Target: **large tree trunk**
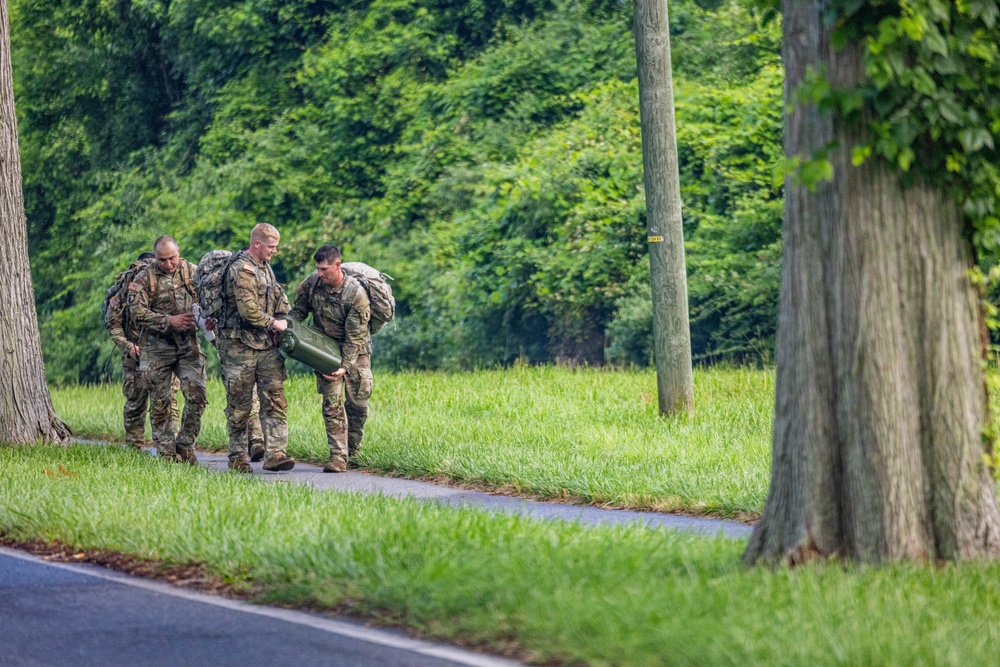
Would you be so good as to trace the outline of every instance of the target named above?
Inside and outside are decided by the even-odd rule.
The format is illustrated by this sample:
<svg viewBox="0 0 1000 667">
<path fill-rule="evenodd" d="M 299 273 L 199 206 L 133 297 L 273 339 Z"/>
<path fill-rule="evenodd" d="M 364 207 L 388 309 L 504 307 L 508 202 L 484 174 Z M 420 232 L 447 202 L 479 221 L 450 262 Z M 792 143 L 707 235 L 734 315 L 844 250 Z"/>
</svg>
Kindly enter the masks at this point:
<svg viewBox="0 0 1000 667">
<path fill-rule="evenodd" d="M 0 281 L 3 285 L 0 291 L 0 443 L 16 443 L 44 441 L 63 441 L 70 436 L 69 430 L 55 414 L 45 379 L 27 249 L 26 222 L 23 203 L 22 182 L 12 80 L 8 5 L 7 0 L 0 0 Z"/>
<path fill-rule="evenodd" d="M 836 555 L 864 562 L 992 557 L 1000 554 L 1000 517 L 992 468 L 984 463 L 984 430 L 988 422 L 987 393 L 983 366 L 984 336 L 977 296 L 968 276 L 974 258 L 957 205 L 947 193 L 922 181 L 905 188 L 894 170 L 874 158 L 857 168 L 851 166 L 851 149 L 862 137 L 863 127 L 847 126 L 811 105 L 798 102 L 786 117 L 785 153 L 807 158 L 833 142 L 834 178 L 811 191 L 789 179 L 786 183 L 783 260 L 777 347 L 777 387 L 771 486 L 764 512 L 747 549 L 744 560 L 796 563 L 815 557 Z M 784 0 L 785 101 L 811 69 L 825 69 L 833 85 L 853 85 L 863 77 L 862 48 L 853 46 L 835 52 L 821 21 L 821 0 Z"/>
</svg>

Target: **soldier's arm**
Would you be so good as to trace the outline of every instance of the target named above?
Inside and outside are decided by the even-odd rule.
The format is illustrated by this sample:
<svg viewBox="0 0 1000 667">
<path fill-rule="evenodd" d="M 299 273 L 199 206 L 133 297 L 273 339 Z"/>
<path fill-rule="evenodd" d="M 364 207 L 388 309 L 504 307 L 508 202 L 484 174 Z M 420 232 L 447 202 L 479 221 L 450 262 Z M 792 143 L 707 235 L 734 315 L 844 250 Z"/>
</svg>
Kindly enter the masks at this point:
<svg viewBox="0 0 1000 667">
<path fill-rule="evenodd" d="M 284 289 L 279 285 L 277 283 L 275 287 L 276 291 L 277 304 L 275 310 L 275 318 L 281 319 L 289 316 L 291 309 L 287 295 Z"/>
<path fill-rule="evenodd" d="M 121 295 L 117 295 L 113 297 L 108 309 L 105 324 L 110 337 L 117 348 L 125 355 L 129 354 L 132 348 L 132 343 L 128 341 L 124 331 L 123 305 L 118 300 Z"/>
<path fill-rule="evenodd" d="M 294 306 L 293 306 L 287 316 L 299 322 L 304 322 L 310 311 L 308 278 L 300 283 L 296 291 Z"/>
<path fill-rule="evenodd" d="M 131 313 L 140 327 L 159 333 L 166 333 L 169 329 L 169 315 L 156 313 L 149 306 L 149 286 L 147 271 L 143 269 L 128 286 L 128 301 Z"/>
<path fill-rule="evenodd" d="M 274 321 L 273 317 L 266 313 L 258 299 L 256 270 L 250 263 L 242 263 L 231 270 L 235 272 L 234 289 L 234 296 L 240 317 L 252 325 L 270 329 Z"/>
<path fill-rule="evenodd" d="M 363 289 L 359 287 L 351 301 L 352 306 L 345 322 L 345 340 L 341 350 L 344 366 L 348 368 L 353 367 L 359 355 L 364 352 L 368 334 L 368 325 L 370 318 L 370 305 L 369 300 Z"/>
</svg>

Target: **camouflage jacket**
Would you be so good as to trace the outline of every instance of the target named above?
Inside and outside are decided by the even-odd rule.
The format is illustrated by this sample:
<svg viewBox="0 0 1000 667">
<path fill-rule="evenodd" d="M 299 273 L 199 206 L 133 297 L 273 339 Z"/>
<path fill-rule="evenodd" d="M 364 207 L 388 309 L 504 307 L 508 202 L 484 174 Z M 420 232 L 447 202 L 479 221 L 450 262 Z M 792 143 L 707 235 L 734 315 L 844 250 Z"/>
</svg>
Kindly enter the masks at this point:
<svg viewBox="0 0 1000 667">
<path fill-rule="evenodd" d="M 142 332 L 140 338 L 143 342 L 151 336 L 166 340 L 171 340 L 179 346 L 183 345 L 198 344 L 194 329 L 186 331 L 175 331 L 169 325 L 169 317 L 174 315 L 192 312 L 193 305 L 197 302 L 191 277 L 196 269 L 192 263 L 182 260 L 173 274 L 165 274 L 154 263 L 138 274 L 128 288 L 128 304 L 132 318 Z"/>
<path fill-rule="evenodd" d="M 126 308 L 128 297 L 128 290 L 123 288 L 109 300 L 105 321 L 106 328 L 111 339 L 123 355 L 128 355 L 132 345 L 138 345 L 141 332 L 140 328 L 133 317 L 126 317 Z M 150 262 L 146 260 L 137 260 L 127 269 L 116 277 L 117 282 L 124 274 L 139 267 L 146 267 Z"/>
<path fill-rule="evenodd" d="M 340 344 L 344 367 L 349 368 L 355 365 L 358 355 L 371 355 L 371 339 L 369 333 L 370 306 L 368 297 L 358 281 L 346 275 L 338 286 L 330 286 L 320 280 L 317 272 L 313 272 L 300 284 L 296 293 L 295 304 L 288 316 L 303 323 L 309 314 L 313 314 L 313 325 Z"/>
<path fill-rule="evenodd" d="M 223 337 L 237 338 L 250 348 L 261 350 L 275 346 L 272 325 L 275 319 L 285 318 L 290 309 L 288 299 L 282 287 L 277 281 L 268 263 L 255 261 L 247 252 L 241 251 L 233 262 L 224 278 L 224 287 L 226 291 L 224 321 L 220 323 Z"/>
</svg>

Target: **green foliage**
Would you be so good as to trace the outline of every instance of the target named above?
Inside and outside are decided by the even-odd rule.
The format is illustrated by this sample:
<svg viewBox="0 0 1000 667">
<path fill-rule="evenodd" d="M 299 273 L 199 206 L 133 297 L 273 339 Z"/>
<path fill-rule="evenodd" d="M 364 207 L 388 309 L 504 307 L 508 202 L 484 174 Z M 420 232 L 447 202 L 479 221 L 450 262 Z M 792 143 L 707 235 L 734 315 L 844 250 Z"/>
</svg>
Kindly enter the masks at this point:
<svg viewBox="0 0 1000 667">
<path fill-rule="evenodd" d="M 838 0 L 829 4 L 826 20 L 835 26 L 834 41 L 840 49 L 850 44 L 864 44 L 866 81 L 855 89 L 829 89 L 820 102 L 839 111 L 848 120 L 867 123 L 869 137 L 863 145 L 853 147 L 855 164 L 874 156 L 887 161 L 903 173 L 914 171 L 923 179 L 951 190 L 970 221 L 977 250 L 992 259 L 1000 255 L 1000 216 L 995 205 L 1000 197 L 1000 158 L 993 138 L 1000 132 L 1000 5 L 994 0 L 964 0 L 956 3 L 943 0 Z"/>
<path fill-rule="evenodd" d="M 398 322 L 376 338 L 376 362 L 390 368 L 468 368 L 527 361 L 648 363 L 649 327 L 643 328 L 642 277 L 647 253 L 631 6 L 603 0 L 426 1 L 251 0 L 124 0 L 70 5 L 54 0 L 13 0 L 15 65 L 33 269 L 49 378 L 59 383 L 102 379 L 114 373 L 113 353 L 93 312 L 110 278 L 162 232 L 179 238 L 183 255 L 194 261 L 210 248 L 241 248 L 255 222 L 273 222 L 284 234 L 275 273 L 292 288 L 310 271 L 313 248 L 327 241 L 397 277 Z M 695 354 L 708 359 L 767 356 L 773 337 L 781 194 L 769 175 L 780 153 L 780 27 L 762 22 L 739 1 L 700 2 L 677 0 L 670 5 Z"/>
</svg>

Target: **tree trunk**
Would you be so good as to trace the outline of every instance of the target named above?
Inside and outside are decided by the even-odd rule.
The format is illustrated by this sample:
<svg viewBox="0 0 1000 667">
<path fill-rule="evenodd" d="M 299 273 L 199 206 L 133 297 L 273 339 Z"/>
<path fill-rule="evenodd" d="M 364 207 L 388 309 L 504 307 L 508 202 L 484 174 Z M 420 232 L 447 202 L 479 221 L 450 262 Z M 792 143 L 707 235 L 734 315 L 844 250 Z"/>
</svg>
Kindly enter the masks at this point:
<svg viewBox="0 0 1000 667">
<path fill-rule="evenodd" d="M 1000 555 L 1000 516 L 991 466 L 984 464 L 984 430 L 989 420 L 984 369 L 984 333 L 977 295 L 968 276 L 974 258 L 957 204 L 947 193 L 922 181 L 905 188 L 894 170 L 874 158 L 857 168 L 851 166 L 851 148 L 860 142 L 864 128 L 845 125 L 811 105 L 797 103 L 786 117 L 785 154 L 807 157 L 833 143 L 834 178 L 811 191 L 787 179 L 777 349 L 777 388 L 771 486 L 764 512 L 745 553 L 745 561 L 800 563 L 812 557 L 842 556 L 856 561 L 967 559 Z M 825 68 L 833 86 L 854 86 L 863 76 L 863 47 L 857 46 L 834 51 L 821 21 L 821 0 L 784 0 L 783 5 L 786 103 L 809 69 Z"/>
<path fill-rule="evenodd" d="M 3 287 L 0 291 L 0 443 L 27 443 L 39 441 L 65 441 L 70 435 L 69 430 L 55 414 L 45 379 L 27 249 L 26 220 L 24 210 L 21 172 L 12 80 L 8 5 L 7 0 L 0 0 L 0 274 Z"/>
<path fill-rule="evenodd" d="M 634 20 L 639 84 L 642 146 L 653 308 L 654 355 L 657 375 L 660 414 L 690 414 L 693 410 L 693 382 L 688 301 L 675 125 L 667 0 L 635 0 Z"/>
</svg>

